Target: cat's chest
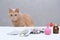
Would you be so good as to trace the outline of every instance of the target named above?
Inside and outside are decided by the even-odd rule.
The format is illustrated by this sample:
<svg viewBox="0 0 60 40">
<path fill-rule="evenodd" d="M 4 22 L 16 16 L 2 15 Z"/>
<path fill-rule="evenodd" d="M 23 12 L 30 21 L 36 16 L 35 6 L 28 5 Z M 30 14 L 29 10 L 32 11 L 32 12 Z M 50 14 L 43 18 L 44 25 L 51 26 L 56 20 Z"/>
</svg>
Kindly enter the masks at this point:
<svg viewBox="0 0 60 40">
<path fill-rule="evenodd" d="M 13 22 L 14 26 L 19 26 L 20 23 L 18 22 Z"/>
<path fill-rule="evenodd" d="M 17 26 L 21 26 L 25 25 L 24 19 L 20 19 L 22 20 L 18 20 L 17 22 L 13 22 L 14 25 Z"/>
</svg>

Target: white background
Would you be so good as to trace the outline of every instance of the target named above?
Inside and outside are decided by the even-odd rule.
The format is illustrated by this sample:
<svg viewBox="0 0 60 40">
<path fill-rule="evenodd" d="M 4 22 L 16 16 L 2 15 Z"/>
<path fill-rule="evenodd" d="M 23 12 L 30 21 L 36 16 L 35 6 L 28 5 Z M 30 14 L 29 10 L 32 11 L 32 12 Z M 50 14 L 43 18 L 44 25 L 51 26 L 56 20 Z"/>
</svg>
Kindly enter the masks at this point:
<svg viewBox="0 0 60 40">
<path fill-rule="evenodd" d="M 52 21 L 53 23 L 57 23 L 60 24 L 60 0 L 0 0 L 0 26 L 12 26 L 13 25 L 9 18 L 8 13 L 8 8 L 20 8 L 20 10 L 23 14 L 26 13 L 30 15 L 35 24 L 35 26 L 39 26 L 42 25 L 40 26 L 44 25 L 45 26 Z"/>
</svg>

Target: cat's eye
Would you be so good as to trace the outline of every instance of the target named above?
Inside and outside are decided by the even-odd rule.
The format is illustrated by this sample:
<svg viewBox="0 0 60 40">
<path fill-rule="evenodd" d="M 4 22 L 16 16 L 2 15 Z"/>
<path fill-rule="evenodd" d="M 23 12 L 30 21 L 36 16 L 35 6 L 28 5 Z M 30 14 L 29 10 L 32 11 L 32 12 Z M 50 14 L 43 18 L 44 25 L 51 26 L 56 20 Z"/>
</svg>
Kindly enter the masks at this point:
<svg viewBox="0 0 60 40">
<path fill-rule="evenodd" d="M 14 16 L 12 14 L 9 16 Z"/>
<path fill-rule="evenodd" d="M 14 15 L 17 16 L 17 14 Z"/>
</svg>

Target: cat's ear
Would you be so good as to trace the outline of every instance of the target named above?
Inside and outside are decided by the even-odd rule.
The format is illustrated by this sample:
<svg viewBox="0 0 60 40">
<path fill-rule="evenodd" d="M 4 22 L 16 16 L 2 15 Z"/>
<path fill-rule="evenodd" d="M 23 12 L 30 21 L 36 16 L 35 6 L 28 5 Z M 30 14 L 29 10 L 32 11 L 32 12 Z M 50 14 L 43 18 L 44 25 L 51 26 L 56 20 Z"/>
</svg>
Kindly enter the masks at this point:
<svg viewBox="0 0 60 40">
<path fill-rule="evenodd" d="M 12 9 L 11 8 L 7 9 L 10 11 L 7 12 L 11 13 L 12 11 Z"/>
<path fill-rule="evenodd" d="M 19 13 L 19 8 L 17 8 L 16 7 L 15 12 Z"/>
</svg>

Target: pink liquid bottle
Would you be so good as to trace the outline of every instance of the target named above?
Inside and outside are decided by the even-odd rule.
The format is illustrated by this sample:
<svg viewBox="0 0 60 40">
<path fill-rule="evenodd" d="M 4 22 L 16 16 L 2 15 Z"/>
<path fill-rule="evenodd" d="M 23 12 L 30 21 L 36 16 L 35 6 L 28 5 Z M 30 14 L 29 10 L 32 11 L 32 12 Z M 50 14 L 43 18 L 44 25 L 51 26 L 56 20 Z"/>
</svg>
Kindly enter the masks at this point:
<svg viewBox="0 0 60 40">
<path fill-rule="evenodd" d="M 44 30 L 45 35 L 50 35 L 51 33 L 51 29 L 47 26 L 47 28 L 45 28 L 45 32 Z"/>
</svg>

